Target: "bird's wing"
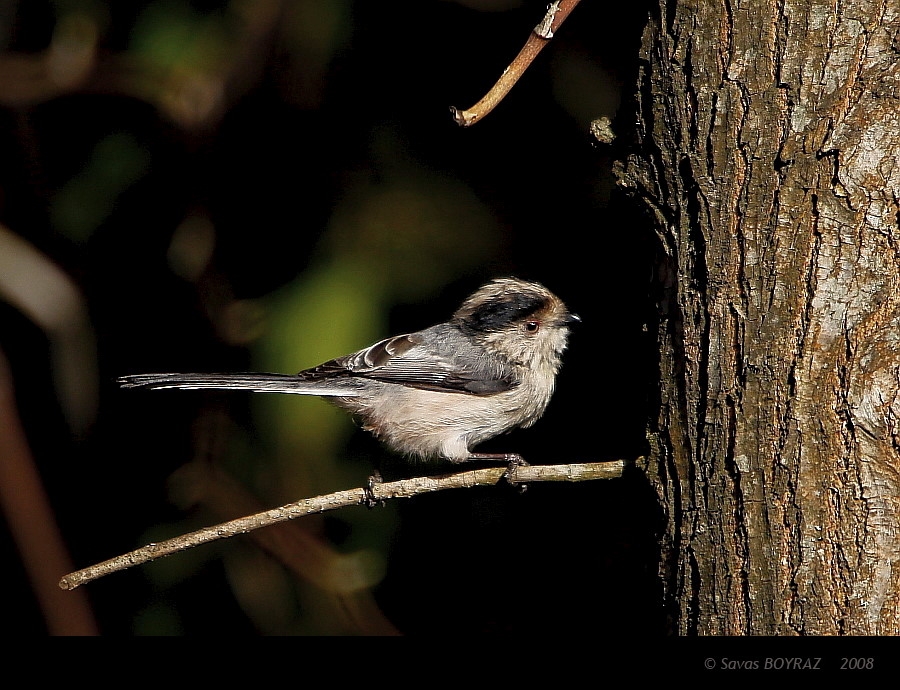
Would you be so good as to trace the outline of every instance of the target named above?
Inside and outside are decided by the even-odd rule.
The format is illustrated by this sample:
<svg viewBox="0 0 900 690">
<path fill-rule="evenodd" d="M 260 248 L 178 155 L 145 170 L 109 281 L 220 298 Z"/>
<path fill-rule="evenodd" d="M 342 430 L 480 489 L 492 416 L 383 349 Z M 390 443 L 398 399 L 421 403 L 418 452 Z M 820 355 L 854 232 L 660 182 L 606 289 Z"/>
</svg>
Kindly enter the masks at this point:
<svg viewBox="0 0 900 690">
<path fill-rule="evenodd" d="M 301 378 L 359 377 L 423 389 L 447 392 L 458 392 L 479 395 L 488 395 L 509 390 L 519 384 L 514 376 L 500 373 L 499 368 L 470 353 L 461 353 L 450 348 L 428 346 L 426 337 L 421 332 L 392 337 L 378 342 L 355 353 L 335 359 L 299 374 Z"/>
</svg>

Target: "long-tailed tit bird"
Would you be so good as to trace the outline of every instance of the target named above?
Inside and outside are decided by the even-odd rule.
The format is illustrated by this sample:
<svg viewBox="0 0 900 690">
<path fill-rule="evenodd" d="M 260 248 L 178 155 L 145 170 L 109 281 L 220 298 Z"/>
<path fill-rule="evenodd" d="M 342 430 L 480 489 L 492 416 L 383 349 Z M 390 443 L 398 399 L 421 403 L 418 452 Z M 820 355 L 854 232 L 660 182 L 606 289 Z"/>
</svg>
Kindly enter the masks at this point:
<svg viewBox="0 0 900 690">
<path fill-rule="evenodd" d="M 522 464 L 520 455 L 472 453 L 473 446 L 514 428 L 531 426 L 541 417 L 553 393 L 571 324 L 580 321 L 557 297 L 540 284 L 513 278 L 492 280 L 466 299 L 450 320 L 413 333 L 388 338 L 359 351 L 292 375 L 255 373 L 223 374 L 187 373 L 140 374 L 120 377 L 118 381 L 125 388 L 231 389 L 322 396 L 359 417 L 367 430 L 397 452 L 422 458 L 443 458 L 452 462 L 480 459 L 501 459 Z"/>
</svg>

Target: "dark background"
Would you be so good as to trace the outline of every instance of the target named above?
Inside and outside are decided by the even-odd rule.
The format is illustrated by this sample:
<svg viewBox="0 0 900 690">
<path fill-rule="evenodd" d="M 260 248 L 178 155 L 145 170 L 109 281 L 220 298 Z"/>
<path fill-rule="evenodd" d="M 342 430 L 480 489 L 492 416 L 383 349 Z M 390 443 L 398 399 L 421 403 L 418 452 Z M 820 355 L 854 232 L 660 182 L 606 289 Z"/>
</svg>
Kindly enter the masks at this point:
<svg viewBox="0 0 900 690">
<path fill-rule="evenodd" d="M 248 3 L 250 13 L 283 4 L 281 16 L 251 41 L 233 2 L 15 2 L 3 4 L 0 97 L 0 223 L 66 274 L 82 297 L 90 338 L 73 341 L 42 325 L 9 293 L 0 292 L 0 351 L 8 361 L 18 414 L 73 564 L 78 568 L 221 519 L 208 505 L 178 501 L 171 474 L 192 460 L 223 468 L 265 507 L 362 483 L 376 465 L 390 478 L 438 470 L 399 461 L 323 403 L 307 413 L 331 430 L 311 441 L 320 426 L 256 395 L 119 391 L 116 375 L 152 371 L 298 370 L 384 337 L 446 319 L 468 293 L 492 276 L 513 274 L 543 282 L 584 319 L 571 341 L 553 403 L 536 427 L 492 441 L 485 449 L 520 452 L 532 463 L 599 461 L 641 455 L 652 347 L 646 337 L 652 244 L 640 212 L 616 189 L 611 170 L 617 150 L 591 139 L 589 120 L 606 115 L 626 142 L 645 2 L 609 9 L 606 3 L 582 2 L 503 104 L 470 130 L 453 124 L 447 106 L 468 107 L 480 98 L 515 55 L 544 11 L 545 2 L 364 1 Z M 303 528 L 341 553 L 373 552 L 381 573 L 371 584 L 371 601 L 400 633 L 655 635 L 663 630 L 656 576 L 654 501 L 646 485 L 630 472 L 622 480 L 532 485 L 523 495 L 506 486 L 425 495 L 370 511 L 360 508 L 309 519 Z M 239 538 L 101 579 L 85 587 L 100 631 L 104 635 L 359 634 L 373 630 L 336 615 L 342 605 Z M 92 77 L 31 95 L 34 77 L 16 61 L 45 59 L 49 50 L 96 31 L 99 60 Z M 28 637 L 48 631 L 12 537 L 4 527 L 0 547 L 16 597 L 6 619 Z M 65 402 L 59 382 L 68 347 L 92 384 L 80 386 L 82 402 Z M 203 106 L 218 86 L 225 95 L 220 108 L 191 108 L 190 94 Z"/>
</svg>

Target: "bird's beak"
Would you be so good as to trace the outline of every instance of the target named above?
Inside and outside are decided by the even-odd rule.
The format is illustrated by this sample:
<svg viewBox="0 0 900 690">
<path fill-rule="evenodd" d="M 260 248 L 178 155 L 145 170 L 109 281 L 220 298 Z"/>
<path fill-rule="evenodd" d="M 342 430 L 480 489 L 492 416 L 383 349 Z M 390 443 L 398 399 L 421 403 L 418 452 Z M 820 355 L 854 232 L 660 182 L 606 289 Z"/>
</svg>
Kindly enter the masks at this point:
<svg viewBox="0 0 900 690">
<path fill-rule="evenodd" d="M 568 313 L 560 319 L 560 325 L 570 326 L 581 322 L 582 320 L 577 314 Z"/>
</svg>

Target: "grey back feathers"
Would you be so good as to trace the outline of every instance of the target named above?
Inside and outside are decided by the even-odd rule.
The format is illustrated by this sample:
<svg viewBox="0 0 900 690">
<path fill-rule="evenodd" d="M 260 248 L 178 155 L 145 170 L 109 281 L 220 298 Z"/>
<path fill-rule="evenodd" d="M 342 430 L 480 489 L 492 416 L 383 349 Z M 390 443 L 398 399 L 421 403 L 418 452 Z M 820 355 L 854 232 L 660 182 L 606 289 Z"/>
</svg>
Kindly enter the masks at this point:
<svg viewBox="0 0 900 690">
<path fill-rule="evenodd" d="M 528 427 L 541 417 L 552 395 L 571 323 L 578 320 L 555 295 L 539 284 L 506 277 L 489 282 L 466 299 L 450 320 L 413 333 L 387 338 L 362 349 L 292 375 L 259 373 L 170 373 L 123 376 L 117 380 L 124 388 L 238 390 L 323 396 L 362 418 L 364 427 L 400 453 L 425 457 L 438 456 L 461 462 L 471 457 L 471 446 L 516 427 Z"/>
</svg>

